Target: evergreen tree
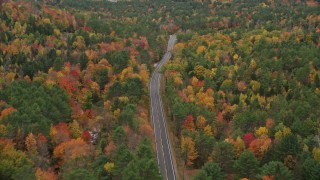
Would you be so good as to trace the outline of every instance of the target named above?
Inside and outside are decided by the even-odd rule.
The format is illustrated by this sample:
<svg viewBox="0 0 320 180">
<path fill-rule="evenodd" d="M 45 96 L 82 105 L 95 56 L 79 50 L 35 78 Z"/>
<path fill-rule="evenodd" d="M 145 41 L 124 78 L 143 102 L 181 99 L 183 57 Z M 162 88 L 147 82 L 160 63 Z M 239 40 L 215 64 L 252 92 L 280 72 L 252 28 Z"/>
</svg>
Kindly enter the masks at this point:
<svg viewBox="0 0 320 180">
<path fill-rule="evenodd" d="M 144 179 L 140 176 L 139 171 L 139 169 L 136 163 L 134 162 L 136 161 L 132 161 L 127 165 L 128 166 L 124 168 L 121 175 L 121 179 L 126 180 L 142 180 Z"/>
<path fill-rule="evenodd" d="M 209 177 L 207 173 L 205 173 L 207 172 L 202 170 L 195 176 L 195 180 L 212 180 L 211 177 Z"/>
<path fill-rule="evenodd" d="M 92 180 L 96 179 L 93 174 L 89 171 L 85 169 L 80 168 L 70 172 L 71 173 L 64 174 L 63 178 L 61 179 L 66 180 L 72 180 L 76 179 L 87 180 Z"/>
<path fill-rule="evenodd" d="M 120 177 L 123 173 L 123 172 L 130 163 L 134 158 L 134 156 L 133 155 L 125 145 L 119 145 L 121 146 L 117 148 L 114 159 L 115 165 L 114 169 L 113 171 L 115 176 Z M 131 165 L 130 167 L 135 167 L 135 171 L 132 172 L 136 172 L 133 174 L 136 174 L 137 168 L 135 165 Z M 131 168 L 128 168 L 128 172 L 130 169 Z"/>
<path fill-rule="evenodd" d="M 216 180 L 223 180 L 225 176 L 225 175 L 222 171 L 222 170 L 218 164 L 216 163 L 208 162 L 210 163 L 206 163 L 202 169 L 197 175 L 195 178 L 197 180 L 207 179 Z"/>
<path fill-rule="evenodd" d="M 282 138 L 279 144 L 277 145 L 276 150 L 277 154 L 279 158 L 283 159 L 288 155 L 296 156 L 297 155 L 302 151 L 302 149 L 298 141 L 296 136 L 292 134 L 291 134 Z"/>
<path fill-rule="evenodd" d="M 213 151 L 213 156 L 212 158 L 214 162 L 220 165 L 224 172 L 231 173 L 235 156 L 233 145 L 229 144 L 231 143 L 223 142 L 219 142 L 221 143 L 217 143 Z"/>
<path fill-rule="evenodd" d="M 274 180 L 285 180 L 283 179 L 289 180 L 293 179 L 293 176 L 289 169 L 281 162 L 276 161 L 272 161 L 267 164 L 265 164 L 262 168 L 262 175 L 265 176 L 273 176 Z"/>
<path fill-rule="evenodd" d="M 136 153 L 137 159 L 138 159 L 137 162 L 133 163 L 139 168 L 139 173 L 141 178 L 144 179 L 151 179 L 158 180 L 162 179 L 160 174 L 159 172 L 159 168 L 152 150 L 152 146 L 149 140 L 148 139 L 144 139 L 140 144 Z"/>
<path fill-rule="evenodd" d="M 308 160 L 307 158 L 303 164 L 303 175 L 306 180 L 319 180 L 320 178 L 320 173 L 319 168 L 320 170 L 320 164 L 319 162 L 314 160 L 310 158 Z"/>
<path fill-rule="evenodd" d="M 100 69 L 102 70 L 97 70 L 96 73 L 96 82 L 99 84 L 100 90 L 103 90 L 105 85 L 108 83 L 108 70 L 106 69 Z"/>
<path fill-rule="evenodd" d="M 256 176 L 259 171 L 259 161 L 257 160 L 252 152 L 248 150 L 245 150 L 241 155 L 238 160 L 236 160 L 234 164 L 234 168 L 236 172 L 239 176 L 241 178 L 247 178 L 251 179 L 256 177 Z"/>
</svg>

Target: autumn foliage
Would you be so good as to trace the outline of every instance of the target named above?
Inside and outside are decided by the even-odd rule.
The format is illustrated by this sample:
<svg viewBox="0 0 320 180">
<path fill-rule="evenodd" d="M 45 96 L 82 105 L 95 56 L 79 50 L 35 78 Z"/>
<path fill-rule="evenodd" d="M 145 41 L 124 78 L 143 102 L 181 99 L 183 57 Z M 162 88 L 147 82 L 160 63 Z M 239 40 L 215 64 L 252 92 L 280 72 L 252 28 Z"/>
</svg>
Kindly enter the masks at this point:
<svg viewBox="0 0 320 180">
<path fill-rule="evenodd" d="M 113 3 L 108 1 L 66 0 L 45 1 L 0 1 L 0 179 L 161 179 L 155 153 L 153 127 L 150 123 L 148 90 L 150 77 L 156 63 L 162 58 L 166 48 L 169 34 L 176 34 L 178 39 L 172 51 L 171 60 L 161 69 L 163 84 L 161 84 L 167 116 L 167 124 L 177 162 L 188 170 L 201 169 L 195 179 L 320 179 L 318 171 L 320 155 L 319 144 L 320 91 L 319 50 L 319 3 L 315 1 L 290 1 L 286 0 L 268 1 L 210 1 L 186 0 L 184 4 L 179 1 L 130 1 Z"/>
</svg>

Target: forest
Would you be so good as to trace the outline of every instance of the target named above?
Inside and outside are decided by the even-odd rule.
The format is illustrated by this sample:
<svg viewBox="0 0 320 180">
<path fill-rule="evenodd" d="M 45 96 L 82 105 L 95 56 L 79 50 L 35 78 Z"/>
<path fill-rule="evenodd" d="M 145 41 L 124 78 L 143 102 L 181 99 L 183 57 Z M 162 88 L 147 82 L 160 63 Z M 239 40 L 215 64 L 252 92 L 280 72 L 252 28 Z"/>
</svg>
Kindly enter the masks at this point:
<svg viewBox="0 0 320 180">
<path fill-rule="evenodd" d="M 320 123 L 318 106 L 320 102 L 320 91 L 319 77 L 320 73 L 319 28 L 319 11 L 302 3 L 287 4 L 281 1 L 258 3 L 254 6 L 244 3 L 240 6 L 233 3 L 215 5 L 214 20 L 210 25 L 213 31 L 206 34 L 195 33 L 190 36 L 183 33 L 178 33 L 179 43 L 175 45 L 173 61 L 167 64 L 164 71 L 166 87 L 165 96 L 169 105 L 169 116 L 176 137 L 182 165 L 188 169 L 202 169 L 196 174 L 195 179 L 307 179 L 319 179 L 319 151 Z"/>
<path fill-rule="evenodd" d="M 27 180 L 122 179 L 126 180 L 163 179 L 159 169 L 156 153 L 154 133 L 150 115 L 149 81 L 156 62 L 160 61 L 165 52 L 169 35 L 176 34 L 178 41 L 174 47 L 171 60 L 162 68 L 163 101 L 176 167 L 177 179 L 216 180 L 224 179 L 261 180 L 320 180 L 320 174 L 320 49 L 320 1 L 310 0 L 164 0 L 155 1 L 145 0 L 119 1 L 65 0 L 36 1 L 30 0 L 0 0 L 0 179 L 12 180 L 21 179 Z"/>
<path fill-rule="evenodd" d="M 151 59 L 156 59 L 148 43 L 147 37 L 134 33 L 123 37 L 114 30 L 101 32 L 89 26 L 91 22 L 84 21 L 76 13 L 42 2 L 36 4 L 26 1 L 18 2 L 9 1 L 1 2 L 0 15 L 0 58 L 1 62 L 0 95 L 0 138 L 0 179 L 95 179 L 152 179 L 161 179 L 153 147 L 153 132 L 148 117 L 148 105 L 147 87 L 149 79 Z M 84 11 L 83 17 L 87 16 Z"/>
</svg>

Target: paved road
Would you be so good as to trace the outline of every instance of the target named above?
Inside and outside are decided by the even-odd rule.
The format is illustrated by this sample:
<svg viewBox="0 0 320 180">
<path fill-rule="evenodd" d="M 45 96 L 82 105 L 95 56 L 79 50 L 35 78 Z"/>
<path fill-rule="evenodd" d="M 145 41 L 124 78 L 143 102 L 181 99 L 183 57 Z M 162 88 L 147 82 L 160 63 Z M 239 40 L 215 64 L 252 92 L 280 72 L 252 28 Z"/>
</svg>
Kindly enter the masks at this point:
<svg viewBox="0 0 320 180">
<path fill-rule="evenodd" d="M 150 99 L 151 117 L 154 129 L 156 148 L 157 154 L 158 164 L 160 168 L 160 171 L 165 180 L 176 180 L 175 171 L 173 164 L 171 152 L 171 148 L 168 136 L 166 123 L 165 116 L 161 99 L 160 90 L 160 86 L 161 74 L 160 72 L 162 65 L 166 63 L 171 57 L 171 53 L 170 51 L 173 47 L 176 40 L 176 35 L 170 35 L 170 39 L 169 39 L 167 47 L 167 51 L 164 55 L 162 59 L 157 65 L 152 75 L 150 82 L 149 90 L 150 94 Z"/>
</svg>

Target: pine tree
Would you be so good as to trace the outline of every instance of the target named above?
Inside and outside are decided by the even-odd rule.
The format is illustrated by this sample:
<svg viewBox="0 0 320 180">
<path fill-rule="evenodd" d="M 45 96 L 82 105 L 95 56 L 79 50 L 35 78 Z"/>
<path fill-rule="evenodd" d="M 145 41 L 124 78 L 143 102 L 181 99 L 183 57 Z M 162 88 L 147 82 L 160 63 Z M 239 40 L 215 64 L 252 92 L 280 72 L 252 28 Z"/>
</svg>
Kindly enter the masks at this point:
<svg viewBox="0 0 320 180">
<path fill-rule="evenodd" d="M 319 180 L 320 178 L 320 170 L 319 172 L 320 167 L 320 163 L 310 158 L 306 160 L 305 161 L 303 165 L 303 175 L 305 179 L 312 180 Z"/>
<path fill-rule="evenodd" d="M 224 172 L 231 173 L 234 159 L 235 155 L 234 151 L 234 147 L 230 143 L 224 142 L 222 142 L 215 145 L 213 152 L 213 156 L 212 158 L 214 162 L 219 164 L 223 170 Z"/>
<path fill-rule="evenodd" d="M 238 160 L 236 160 L 234 164 L 234 168 L 237 173 L 240 177 L 241 178 L 245 178 L 254 179 L 255 175 L 258 173 L 259 169 L 259 161 L 257 160 L 252 152 L 248 150 L 247 150 L 243 152 Z"/>
<path fill-rule="evenodd" d="M 221 167 L 216 163 L 208 162 L 210 163 L 206 163 L 202 169 L 195 178 L 197 180 L 208 179 L 219 180 L 223 180 L 225 176 L 225 175 L 222 171 Z"/>
<path fill-rule="evenodd" d="M 262 175 L 272 176 L 274 179 L 275 180 L 289 180 L 293 179 L 293 176 L 291 172 L 282 162 L 274 161 L 272 161 L 267 164 L 265 164 L 262 168 Z"/>
</svg>

